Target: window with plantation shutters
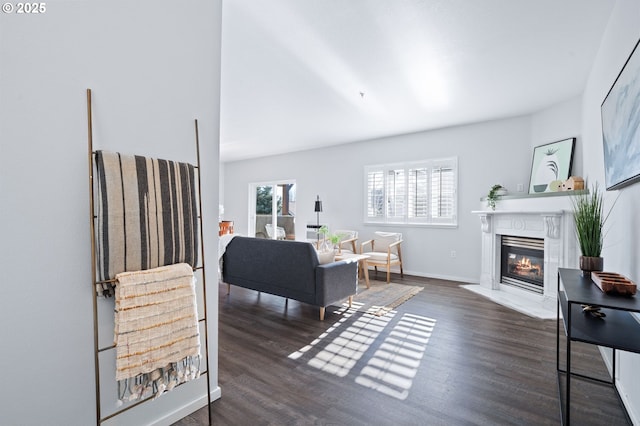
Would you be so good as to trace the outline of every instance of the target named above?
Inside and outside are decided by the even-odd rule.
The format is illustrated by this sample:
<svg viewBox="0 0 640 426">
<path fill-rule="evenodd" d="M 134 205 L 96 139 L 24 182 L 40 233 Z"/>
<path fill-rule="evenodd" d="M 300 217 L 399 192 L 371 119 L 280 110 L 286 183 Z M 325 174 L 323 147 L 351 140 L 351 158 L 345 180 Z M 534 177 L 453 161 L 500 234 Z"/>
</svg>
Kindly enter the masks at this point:
<svg viewBox="0 0 640 426">
<path fill-rule="evenodd" d="M 386 175 L 387 177 L 387 189 L 386 193 L 387 207 L 387 218 L 404 218 L 406 201 L 405 196 L 406 189 L 405 180 L 405 173 L 404 169 L 393 169 L 387 171 Z"/>
<path fill-rule="evenodd" d="M 367 217 L 374 218 L 380 218 L 384 217 L 384 175 L 382 170 L 374 170 L 367 173 L 366 181 L 367 193 L 367 199 L 366 203 L 367 209 Z"/>
<path fill-rule="evenodd" d="M 382 223 L 457 226 L 457 158 L 453 157 L 437 160 L 426 160 L 415 162 L 399 164 L 391 164 L 365 167 L 366 197 L 365 222 Z"/>
<path fill-rule="evenodd" d="M 431 170 L 431 215 L 434 222 L 441 222 L 446 223 L 454 218 L 455 212 L 455 186 L 456 182 L 454 169 L 450 166 L 444 165 L 436 165 Z"/>
<path fill-rule="evenodd" d="M 409 175 L 408 204 L 410 208 L 408 212 L 408 218 L 412 219 L 421 218 L 427 218 L 429 215 L 429 203 L 428 168 L 425 167 L 409 168 Z"/>
</svg>

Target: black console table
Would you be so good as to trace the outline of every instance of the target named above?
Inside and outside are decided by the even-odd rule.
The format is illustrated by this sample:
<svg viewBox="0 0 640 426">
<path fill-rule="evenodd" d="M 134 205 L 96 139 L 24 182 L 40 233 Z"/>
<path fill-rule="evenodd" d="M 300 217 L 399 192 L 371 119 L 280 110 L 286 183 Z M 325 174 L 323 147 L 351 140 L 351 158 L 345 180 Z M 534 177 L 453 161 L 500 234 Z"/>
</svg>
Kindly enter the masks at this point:
<svg viewBox="0 0 640 426">
<path fill-rule="evenodd" d="M 620 398 L 616 384 L 616 350 L 640 353 L 640 323 L 630 314 L 634 312 L 640 312 L 640 301 L 635 297 L 626 297 L 605 294 L 592 282 L 591 278 L 583 278 L 579 270 L 559 268 L 558 273 L 557 320 L 557 340 L 556 363 L 562 424 L 570 425 L 571 378 L 585 379 L 609 385 L 614 388 L 616 395 Z M 571 341 L 583 342 L 613 349 L 613 372 L 611 381 L 600 379 L 577 373 L 571 371 Z M 566 370 L 560 369 L 560 325 L 561 319 L 563 324 L 566 337 Z M 597 318 L 587 313 L 583 313 L 581 305 L 594 305 L 602 307 L 601 311 L 607 315 L 603 318 Z M 566 375 L 566 385 L 564 395 L 562 391 L 561 380 L 562 375 Z"/>
</svg>

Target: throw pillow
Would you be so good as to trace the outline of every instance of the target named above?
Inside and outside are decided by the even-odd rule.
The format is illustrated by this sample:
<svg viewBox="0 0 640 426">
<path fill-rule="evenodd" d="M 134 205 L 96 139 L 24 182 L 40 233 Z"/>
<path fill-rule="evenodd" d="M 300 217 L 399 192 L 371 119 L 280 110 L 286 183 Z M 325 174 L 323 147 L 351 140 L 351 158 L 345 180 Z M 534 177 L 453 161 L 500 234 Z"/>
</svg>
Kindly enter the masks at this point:
<svg viewBox="0 0 640 426">
<path fill-rule="evenodd" d="M 320 264 L 324 264 L 331 263 L 335 261 L 335 252 L 333 251 L 318 251 L 317 253 Z"/>
</svg>

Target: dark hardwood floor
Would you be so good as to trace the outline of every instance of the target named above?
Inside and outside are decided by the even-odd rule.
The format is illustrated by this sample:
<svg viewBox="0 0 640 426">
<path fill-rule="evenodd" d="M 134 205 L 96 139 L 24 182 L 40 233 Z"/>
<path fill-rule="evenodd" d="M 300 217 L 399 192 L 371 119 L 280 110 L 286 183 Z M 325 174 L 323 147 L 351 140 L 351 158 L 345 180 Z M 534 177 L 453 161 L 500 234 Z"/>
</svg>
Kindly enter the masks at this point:
<svg viewBox="0 0 640 426">
<path fill-rule="evenodd" d="M 318 321 L 318 308 L 293 301 L 232 286 L 230 296 L 226 296 L 226 284 L 219 287 L 219 380 L 223 396 L 212 404 L 212 423 L 216 425 L 559 425 L 560 419 L 556 372 L 556 321 L 528 317 L 459 287 L 459 283 L 423 278 L 393 276 L 393 282 L 424 286 L 424 290 L 385 317 L 374 317 L 362 312 L 348 312 L 339 307 L 328 308 L 325 322 Z M 581 380 L 572 380 L 572 425 L 627 425 L 623 410 L 611 388 Z M 606 368 L 596 348 L 585 344 L 575 344 L 572 361 L 574 369 L 608 378 Z M 177 426 L 206 425 L 209 417 L 205 408 L 177 422 Z"/>
</svg>

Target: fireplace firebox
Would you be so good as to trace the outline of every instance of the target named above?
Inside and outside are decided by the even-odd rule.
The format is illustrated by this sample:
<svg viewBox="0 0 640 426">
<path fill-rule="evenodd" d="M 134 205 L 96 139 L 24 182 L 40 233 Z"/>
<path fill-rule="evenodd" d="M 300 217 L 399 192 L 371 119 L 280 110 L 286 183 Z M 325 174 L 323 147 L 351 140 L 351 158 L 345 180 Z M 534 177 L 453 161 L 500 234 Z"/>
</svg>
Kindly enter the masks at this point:
<svg viewBox="0 0 640 426">
<path fill-rule="evenodd" d="M 520 237 L 503 235 L 501 238 L 501 283 L 521 288 L 539 294 L 543 294 L 544 290 L 544 240 L 539 238 Z"/>
</svg>

